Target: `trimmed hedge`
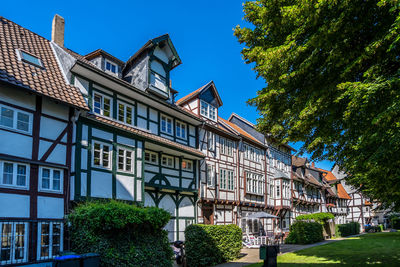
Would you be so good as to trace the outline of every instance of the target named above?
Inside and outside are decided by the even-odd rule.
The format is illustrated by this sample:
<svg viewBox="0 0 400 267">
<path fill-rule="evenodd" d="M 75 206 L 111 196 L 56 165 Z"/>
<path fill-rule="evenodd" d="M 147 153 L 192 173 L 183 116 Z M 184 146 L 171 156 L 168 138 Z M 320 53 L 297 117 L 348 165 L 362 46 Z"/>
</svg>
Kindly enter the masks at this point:
<svg viewBox="0 0 400 267">
<path fill-rule="evenodd" d="M 143 208 L 112 200 L 103 202 L 88 202 L 78 205 L 68 216 L 68 221 L 70 225 L 70 236 L 72 243 L 72 250 L 77 253 L 85 253 L 94 252 L 100 254 L 101 266 L 172 266 L 172 258 L 173 254 L 168 240 L 167 233 L 163 228 L 170 221 L 170 214 L 163 210 L 155 207 Z"/>
<path fill-rule="evenodd" d="M 295 221 L 290 227 L 290 231 L 288 237 L 284 240 L 288 244 L 309 244 L 318 242 L 323 240 L 323 227 L 320 223 L 316 222 L 300 221 Z"/>
<path fill-rule="evenodd" d="M 335 233 L 336 237 L 344 237 L 352 235 L 355 235 L 360 233 L 360 224 L 357 222 L 351 222 L 349 223 L 336 225 L 335 228 Z"/>
<path fill-rule="evenodd" d="M 208 266 L 212 266 L 232 260 L 238 257 L 242 246 L 242 231 L 237 225 L 210 225 L 192 224 L 187 227 L 185 231 L 185 249 L 187 261 L 187 266 L 195 267 Z"/>
<path fill-rule="evenodd" d="M 300 215 L 296 217 L 296 220 L 309 221 L 313 221 L 318 222 L 323 224 L 327 222 L 327 221 L 335 218 L 335 217 L 332 213 L 326 212 L 319 212 L 321 213 L 316 213 L 310 214 Z"/>
</svg>

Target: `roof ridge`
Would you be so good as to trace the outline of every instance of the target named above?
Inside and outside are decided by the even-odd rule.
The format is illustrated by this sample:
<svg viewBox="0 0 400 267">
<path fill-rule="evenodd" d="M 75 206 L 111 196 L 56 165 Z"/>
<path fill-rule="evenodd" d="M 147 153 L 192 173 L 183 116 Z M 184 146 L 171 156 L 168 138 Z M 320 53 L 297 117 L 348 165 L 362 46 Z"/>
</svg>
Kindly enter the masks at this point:
<svg viewBox="0 0 400 267">
<path fill-rule="evenodd" d="M 50 42 L 52 41 L 46 38 L 47 37 L 42 36 L 37 33 L 33 32 L 33 31 L 28 29 L 13 21 L 4 17 L 5 16 L 0 16 L 0 20 L 4 20 L 5 19 L 7 23 L 11 23 L 25 30 L 30 32 L 35 35 L 49 42 Z"/>
</svg>

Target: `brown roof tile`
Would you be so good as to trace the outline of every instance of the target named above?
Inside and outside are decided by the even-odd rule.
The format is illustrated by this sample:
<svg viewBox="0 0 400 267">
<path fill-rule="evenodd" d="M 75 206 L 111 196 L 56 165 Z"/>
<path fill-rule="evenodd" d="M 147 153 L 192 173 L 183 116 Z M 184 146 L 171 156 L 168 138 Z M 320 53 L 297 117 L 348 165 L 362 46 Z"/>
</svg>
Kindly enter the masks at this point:
<svg viewBox="0 0 400 267">
<path fill-rule="evenodd" d="M 248 139 L 249 139 L 254 142 L 262 146 L 264 146 L 265 145 L 251 135 L 238 126 L 228 121 L 223 119 L 220 117 L 217 118 L 232 128 L 236 131 L 241 135 Z"/>
<path fill-rule="evenodd" d="M 351 198 L 346 191 L 342 184 L 338 183 L 337 185 L 337 189 L 338 197 L 342 199 L 351 199 Z"/>
<path fill-rule="evenodd" d="M 20 26 L 15 23 L 0 16 L 0 80 L 4 82 L 25 88 L 38 94 L 55 99 L 72 106 L 88 110 L 89 109 L 79 89 L 70 85 L 66 82 L 50 44 L 50 41 Z M 28 63 L 18 60 L 17 49 L 25 51 L 39 58 L 42 62 L 43 68 L 37 67 Z"/>
</svg>

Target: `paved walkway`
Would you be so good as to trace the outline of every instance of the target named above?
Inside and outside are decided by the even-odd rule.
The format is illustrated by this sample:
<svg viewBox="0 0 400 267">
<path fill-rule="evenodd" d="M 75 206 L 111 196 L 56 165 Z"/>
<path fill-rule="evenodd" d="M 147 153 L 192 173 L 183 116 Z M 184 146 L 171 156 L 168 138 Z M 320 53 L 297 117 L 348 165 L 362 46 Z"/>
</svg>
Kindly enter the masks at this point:
<svg viewBox="0 0 400 267">
<path fill-rule="evenodd" d="M 241 254 L 239 258 L 231 262 L 222 264 L 215 266 L 216 267 L 239 267 L 246 266 L 251 264 L 260 262 L 259 255 L 259 249 L 255 248 L 250 249 L 248 248 L 244 248 L 241 250 Z M 360 235 L 349 236 L 349 237 L 332 239 L 327 240 L 312 244 L 304 245 L 285 244 L 281 245 L 281 251 L 280 255 L 305 249 L 312 247 L 323 245 L 335 242 L 344 240 L 350 237 L 358 236 Z"/>
</svg>

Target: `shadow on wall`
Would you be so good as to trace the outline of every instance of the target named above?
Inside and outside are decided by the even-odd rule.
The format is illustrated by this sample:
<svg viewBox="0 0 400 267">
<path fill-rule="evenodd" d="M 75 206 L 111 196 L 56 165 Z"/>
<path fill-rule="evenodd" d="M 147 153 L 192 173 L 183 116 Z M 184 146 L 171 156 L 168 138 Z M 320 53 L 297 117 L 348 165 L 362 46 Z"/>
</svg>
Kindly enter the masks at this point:
<svg viewBox="0 0 400 267">
<path fill-rule="evenodd" d="M 288 254 L 283 255 L 278 258 L 279 266 L 292 266 L 301 265 L 316 266 L 333 265 L 364 266 L 369 264 L 385 266 L 400 266 L 400 232 L 396 233 L 377 233 L 364 235 L 346 240 L 332 243 L 326 245 L 318 246 Z"/>
</svg>

